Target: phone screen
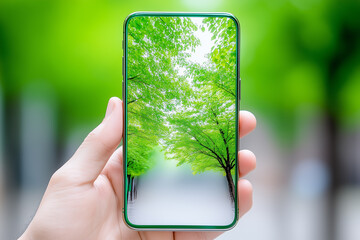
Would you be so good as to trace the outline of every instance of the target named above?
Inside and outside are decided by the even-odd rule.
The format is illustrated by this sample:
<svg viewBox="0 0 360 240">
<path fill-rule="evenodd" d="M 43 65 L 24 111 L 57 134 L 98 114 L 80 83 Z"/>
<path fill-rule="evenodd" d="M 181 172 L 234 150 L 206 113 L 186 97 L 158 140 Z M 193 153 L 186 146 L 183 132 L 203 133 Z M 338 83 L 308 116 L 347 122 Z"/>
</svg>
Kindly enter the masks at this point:
<svg viewBox="0 0 360 240">
<path fill-rule="evenodd" d="M 144 13 L 133 15 L 126 20 L 124 41 L 125 65 L 124 97 L 125 117 L 124 165 L 126 174 L 125 181 L 125 219 L 130 226 L 140 228 L 172 227 L 197 228 L 208 227 L 221 228 L 235 224 L 237 217 L 237 174 L 238 114 L 238 37 L 239 28 L 236 20 L 230 15 L 194 15 L 188 16 Z"/>
</svg>

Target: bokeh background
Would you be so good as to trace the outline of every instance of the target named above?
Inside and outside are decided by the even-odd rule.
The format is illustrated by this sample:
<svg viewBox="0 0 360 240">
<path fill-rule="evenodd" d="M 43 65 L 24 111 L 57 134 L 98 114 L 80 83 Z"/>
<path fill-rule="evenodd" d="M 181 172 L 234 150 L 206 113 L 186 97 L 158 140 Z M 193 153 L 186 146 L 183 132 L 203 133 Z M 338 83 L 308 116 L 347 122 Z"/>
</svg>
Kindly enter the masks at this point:
<svg viewBox="0 0 360 240">
<path fill-rule="evenodd" d="M 241 61 L 242 95 L 241 108 L 252 111 L 258 117 L 258 128 L 241 141 L 241 147 L 253 150 L 257 156 L 258 164 L 257 170 L 248 176 L 254 186 L 254 205 L 252 210 L 240 220 L 236 228 L 222 235 L 219 239 L 314 240 L 345 240 L 360 239 L 360 9 L 360 0 L 175 0 L 138 0 L 134 1 L 116 0 L 0 0 L 0 239 L 16 239 L 25 229 L 36 210 L 51 174 L 69 158 L 90 130 L 102 120 L 108 99 L 112 96 L 121 96 L 122 23 L 126 16 L 135 11 L 223 11 L 230 12 L 237 16 L 241 25 Z"/>
</svg>

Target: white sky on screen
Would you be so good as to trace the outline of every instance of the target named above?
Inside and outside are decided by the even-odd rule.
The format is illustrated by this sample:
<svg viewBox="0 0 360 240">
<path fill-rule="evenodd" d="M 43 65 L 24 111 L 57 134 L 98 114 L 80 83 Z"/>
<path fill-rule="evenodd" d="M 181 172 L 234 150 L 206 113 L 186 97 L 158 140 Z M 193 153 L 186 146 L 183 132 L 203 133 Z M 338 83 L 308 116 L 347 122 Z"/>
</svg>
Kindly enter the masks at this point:
<svg viewBox="0 0 360 240">
<path fill-rule="evenodd" d="M 204 18 L 202 17 L 192 17 L 191 20 L 197 25 L 198 29 L 194 34 L 196 37 L 200 39 L 200 45 L 195 48 L 195 53 L 191 53 L 192 55 L 189 60 L 202 64 L 207 61 L 206 54 L 210 53 L 211 49 L 211 48 L 214 44 L 215 43 L 211 40 L 212 34 L 208 29 L 206 25 L 201 23 L 202 22 Z M 201 25 L 205 27 L 205 31 L 203 33 L 201 30 Z"/>
<path fill-rule="evenodd" d="M 204 20 L 204 17 L 190 17 L 191 21 L 198 27 L 198 30 L 193 33 L 197 39 L 198 38 L 200 40 L 200 44 L 195 48 L 195 52 L 191 52 L 190 48 L 184 52 L 189 53 L 190 53 L 190 57 L 186 59 L 188 61 L 201 64 L 202 65 L 206 65 L 209 60 L 207 56 L 211 51 L 211 49 L 214 45 L 214 41 L 211 38 L 213 34 L 209 31 L 206 25 L 201 22 Z M 184 76 L 186 73 L 186 69 L 185 67 L 181 67 L 177 65 L 176 64 L 175 69 L 177 69 L 180 76 Z M 184 107 L 181 104 L 177 104 L 177 108 L 168 113 L 173 113 L 180 112 L 184 111 Z M 191 87 L 192 85 L 193 80 L 192 78 L 188 76 L 186 79 L 190 85 Z M 205 29 L 204 33 L 201 29 L 202 25 Z M 168 125 L 168 121 L 164 124 Z M 187 108 L 188 110 L 192 108 Z M 162 140 L 159 141 L 162 142 Z"/>
<path fill-rule="evenodd" d="M 195 52 L 192 52 L 189 50 L 185 52 L 192 54 L 191 55 L 188 59 L 189 61 L 201 64 L 205 64 L 208 60 L 207 56 L 211 51 L 212 46 L 214 45 L 214 41 L 211 40 L 212 34 L 208 29 L 206 25 L 207 24 L 202 24 L 204 17 L 190 17 L 191 21 L 198 27 L 198 30 L 194 32 L 195 37 L 197 37 L 200 41 L 200 45 L 195 48 Z M 184 75 L 186 69 L 181 67 L 178 67 L 179 71 L 179 75 Z M 201 30 L 201 26 L 205 26 L 205 30 L 203 33 Z"/>
</svg>

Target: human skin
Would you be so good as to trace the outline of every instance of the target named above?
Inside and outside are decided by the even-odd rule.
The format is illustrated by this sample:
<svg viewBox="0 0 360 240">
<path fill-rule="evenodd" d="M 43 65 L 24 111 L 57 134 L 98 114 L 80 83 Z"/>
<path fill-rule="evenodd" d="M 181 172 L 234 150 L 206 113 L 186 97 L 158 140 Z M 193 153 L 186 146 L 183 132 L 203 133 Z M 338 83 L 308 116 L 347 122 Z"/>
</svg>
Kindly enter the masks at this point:
<svg viewBox="0 0 360 240">
<path fill-rule="evenodd" d="M 113 97 L 109 101 L 105 116 L 102 122 L 88 135 L 72 157 L 60 168 L 54 173 L 50 180 L 39 207 L 33 219 L 24 233 L 19 239 L 24 240 L 35 240 L 50 239 L 54 240 L 105 239 L 127 240 L 146 239 L 162 240 L 173 239 L 181 240 L 204 239 L 214 239 L 223 232 L 191 232 L 181 231 L 177 232 L 165 231 L 138 231 L 128 228 L 122 218 L 123 200 L 123 161 L 122 147 L 118 148 L 123 135 L 123 103 L 119 98 Z M 244 179 L 238 179 L 239 207 L 239 216 L 243 215 L 252 207 L 252 186 L 250 182 Z M 250 150 L 240 150 L 239 155 L 239 177 L 243 177 L 254 169 L 256 165 L 255 155 Z M 239 138 L 243 137 L 255 128 L 256 122 L 254 115 L 246 111 L 240 111 L 239 118 Z"/>
</svg>

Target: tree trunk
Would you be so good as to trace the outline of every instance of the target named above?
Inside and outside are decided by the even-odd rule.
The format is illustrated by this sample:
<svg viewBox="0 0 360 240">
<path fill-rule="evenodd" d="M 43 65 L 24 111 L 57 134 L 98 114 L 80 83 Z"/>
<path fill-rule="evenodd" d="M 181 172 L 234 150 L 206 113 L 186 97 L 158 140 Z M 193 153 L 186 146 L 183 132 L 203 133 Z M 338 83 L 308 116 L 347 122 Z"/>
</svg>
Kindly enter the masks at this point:
<svg viewBox="0 0 360 240">
<path fill-rule="evenodd" d="M 129 175 L 128 176 L 128 197 L 131 202 L 132 200 L 136 199 L 137 193 L 136 182 L 137 184 L 137 178 L 133 177 Z"/>
<path fill-rule="evenodd" d="M 133 199 L 136 199 L 137 197 L 137 189 L 138 181 L 138 177 L 133 177 L 133 187 L 132 185 L 133 193 Z"/>
<path fill-rule="evenodd" d="M 232 200 L 235 200 L 235 189 L 234 184 L 231 173 L 231 169 L 229 167 L 225 169 L 226 177 L 229 189 L 230 196 Z"/>
<path fill-rule="evenodd" d="M 132 177 L 129 175 L 127 175 L 127 179 L 128 181 L 127 185 L 128 189 L 127 190 L 128 198 L 131 202 L 133 199 L 133 177 Z"/>
</svg>

